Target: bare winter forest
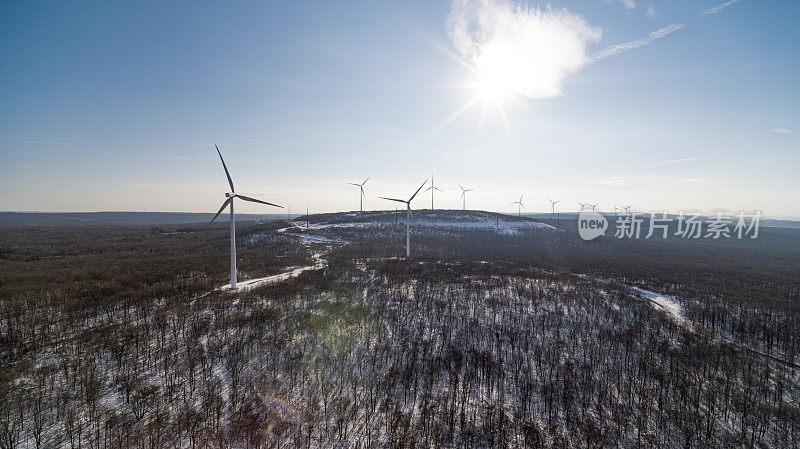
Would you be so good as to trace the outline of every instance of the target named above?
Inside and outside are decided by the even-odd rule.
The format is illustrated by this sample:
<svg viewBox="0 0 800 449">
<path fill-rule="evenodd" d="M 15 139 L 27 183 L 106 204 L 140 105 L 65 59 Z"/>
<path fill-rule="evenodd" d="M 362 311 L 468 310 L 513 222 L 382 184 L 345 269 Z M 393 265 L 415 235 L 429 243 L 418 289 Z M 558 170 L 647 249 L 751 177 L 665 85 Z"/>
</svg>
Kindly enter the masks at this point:
<svg viewBox="0 0 800 449">
<path fill-rule="evenodd" d="M 312 216 L 310 226 L 282 221 L 239 226 L 239 268 L 242 279 L 262 278 L 326 260 L 326 264 L 233 293 L 218 289 L 227 282 L 228 228 L 197 225 L 150 227 L 48 227 L 4 229 L 0 236 L 0 448 L 146 448 L 179 447 L 277 448 L 458 447 L 560 448 L 799 447 L 800 435 L 800 230 L 768 228 L 754 241 L 630 241 L 608 238 L 582 243 L 574 233 L 534 227 L 498 232 L 490 227 L 420 227 L 413 232 L 414 258 L 404 260 L 405 227 L 388 214 L 375 225 L 345 224 L 342 216 Z"/>
</svg>

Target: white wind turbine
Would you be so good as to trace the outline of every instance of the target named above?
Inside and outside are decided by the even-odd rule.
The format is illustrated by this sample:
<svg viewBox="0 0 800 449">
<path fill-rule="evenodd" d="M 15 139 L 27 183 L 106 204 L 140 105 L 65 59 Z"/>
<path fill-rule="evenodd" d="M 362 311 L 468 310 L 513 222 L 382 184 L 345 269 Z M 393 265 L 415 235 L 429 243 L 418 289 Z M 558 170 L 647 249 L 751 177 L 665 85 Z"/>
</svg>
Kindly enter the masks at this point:
<svg viewBox="0 0 800 449">
<path fill-rule="evenodd" d="M 596 204 L 590 204 L 591 207 L 593 212 L 595 212 L 595 209 L 598 203 L 594 203 Z"/>
<path fill-rule="evenodd" d="M 270 203 L 235 193 L 235 188 L 228 170 L 220 151 L 216 145 L 215 146 L 226 174 L 231 190 L 231 191 L 224 194 L 227 198 L 209 224 L 213 223 L 226 207 L 230 206 L 230 228 L 231 236 L 230 240 L 231 270 L 231 278 L 230 285 L 231 289 L 237 289 L 236 283 L 237 281 L 236 272 L 236 256 L 235 235 L 234 198 L 238 198 L 246 201 L 264 204 L 276 207 L 283 207 L 278 205 Z"/>
<path fill-rule="evenodd" d="M 589 205 L 587 204 L 589 203 L 582 203 L 578 201 L 578 203 L 581 207 L 580 211 L 582 212 L 584 210 L 585 206 Z"/>
<path fill-rule="evenodd" d="M 509 203 L 512 204 L 518 204 L 518 216 L 521 216 L 521 209 L 523 206 L 522 197 L 523 199 L 524 194 L 523 194 L 519 197 L 521 198 L 517 201 Z"/>
<path fill-rule="evenodd" d="M 406 257 L 410 257 L 410 229 L 411 209 L 410 204 L 411 202 L 427 182 L 426 179 L 420 186 L 417 190 L 408 200 L 396 199 L 397 198 L 379 197 L 379 198 L 383 199 L 402 203 L 406 204 L 407 208 L 407 215 L 406 220 L 407 234 Z"/>
<path fill-rule="evenodd" d="M 371 177 L 370 175 L 369 177 L 365 179 L 362 183 L 358 184 L 359 183 L 349 183 L 350 185 L 357 186 L 360 188 L 360 212 L 363 212 L 363 200 L 365 196 L 364 190 L 363 187 L 366 183 Z"/>
<path fill-rule="evenodd" d="M 458 185 L 462 191 L 461 200 L 462 198 L 462 210 L 466 210 L 465 207 L 465 202 L 466 192 L 470 191 L 475 190 L 474 188 L 468 189 L 464 189 L 459 183 Z"/>
<path fill-rule="evenodd" d="M 426 192 L 430 190 L 431 192 L 431 210 L 434 210 L 434 191 L 440 191 L 441 193 L 442 190 L 435 186 L 434 181 L 434 177 L 432 173 L 431 180 L 431 186 L 429 187 L 425 190 Z"/>
<path fill-rule="evenodd" d="M 555 215 L 555 208 L 554 210 L 555 204 L 556 204 L 562 201 L 563 200 L 558 200 L 554 201 L 547 198 L 547 199 L 551 204 L 552 215 Z M 559 227 L 560 215 L 557 219 L 557 227 Z"/>
</svg>

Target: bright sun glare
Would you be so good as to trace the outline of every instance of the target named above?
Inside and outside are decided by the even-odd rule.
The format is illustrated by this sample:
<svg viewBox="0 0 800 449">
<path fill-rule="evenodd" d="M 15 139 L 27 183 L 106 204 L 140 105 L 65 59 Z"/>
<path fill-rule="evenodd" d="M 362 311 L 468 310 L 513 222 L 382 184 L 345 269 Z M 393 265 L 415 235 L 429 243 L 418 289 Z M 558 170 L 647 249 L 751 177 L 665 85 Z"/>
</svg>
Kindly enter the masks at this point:
<svg viewBox="0 0 800 449">
<path fill-rule="evenodd" d="M 477 86 L 480 94 L 485 100 L 499 102 L 504 101 L 518 90 L 519 80 L 515 79 L 518 75 L 520 67 L 518 67 L 520 59 L 513 47 L 506 45 L 496 45 L 486 51 L 476 60 L 477 78 Z"/>
</svg>

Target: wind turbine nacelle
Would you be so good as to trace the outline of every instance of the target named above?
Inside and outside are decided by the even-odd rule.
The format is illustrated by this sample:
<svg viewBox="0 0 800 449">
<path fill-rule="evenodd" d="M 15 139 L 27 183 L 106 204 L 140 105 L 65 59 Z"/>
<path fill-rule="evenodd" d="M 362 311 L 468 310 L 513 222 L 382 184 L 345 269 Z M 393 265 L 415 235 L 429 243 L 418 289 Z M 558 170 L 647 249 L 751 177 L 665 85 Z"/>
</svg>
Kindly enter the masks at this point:
<svg viewBox="0 0 800 449">
<path fill-rule="evenodd" d="M 225 193 L 225 196 L 229 198 L 232 198 L 236 196 L 236 194 L 234 193 Z"/>
</svg>

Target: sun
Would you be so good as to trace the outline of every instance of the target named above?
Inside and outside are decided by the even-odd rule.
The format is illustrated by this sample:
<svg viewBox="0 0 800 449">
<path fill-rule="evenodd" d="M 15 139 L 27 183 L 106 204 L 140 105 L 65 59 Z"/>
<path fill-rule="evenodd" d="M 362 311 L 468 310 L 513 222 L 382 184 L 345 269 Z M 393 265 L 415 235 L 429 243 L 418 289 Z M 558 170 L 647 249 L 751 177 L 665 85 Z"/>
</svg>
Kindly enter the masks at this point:
<svg viewBox="0 0 800 449">
<path fill-rule="evenodd" d="M 477 90 L 477 94 L 485 101 L 497 103 L 505 102 L 513 93 L 502 73 L 487 72 L 478 74 L 475 86 Z"/>
<path fill-rule="evenodd" d="M 496 109 L 509 136 L 513 141 L 513 135 L 506 111 L 507 103 L 513 103 L 527 110 L 528 108 L 520 98 L 527 95 L 531 80 L 536 81 L 541 77 L 536 63 L 525 57 L 524 49 L 512 42 L 504 42 L 498 41 L 487 45 L 482 49 L 482 53 L 469 64 L 463 64 L 471 73 L 471 80 L 455 87 L 471 89 L 473 93 L 468 101 L 424 136 L 422 142 L 429 142 L 445 128 L 451 124 L 474 105 L 482 103 L 482 110 L 477 127 L 477 132 L 481 131 L 489 109 Z"/>
<path fill-rule="evenodd" d="M 480 57 L 475 60 L 475 69 L 476 83 L 479 93 L 484 99 L 497 102 L 502 102 L 520 91 L 520 83 L 525 80 L 520 79 L 526 71 L 522 64 L 524 59 L 515 46 L 507 43 L 498 43 L 486 47 Z"/>
</svg>

